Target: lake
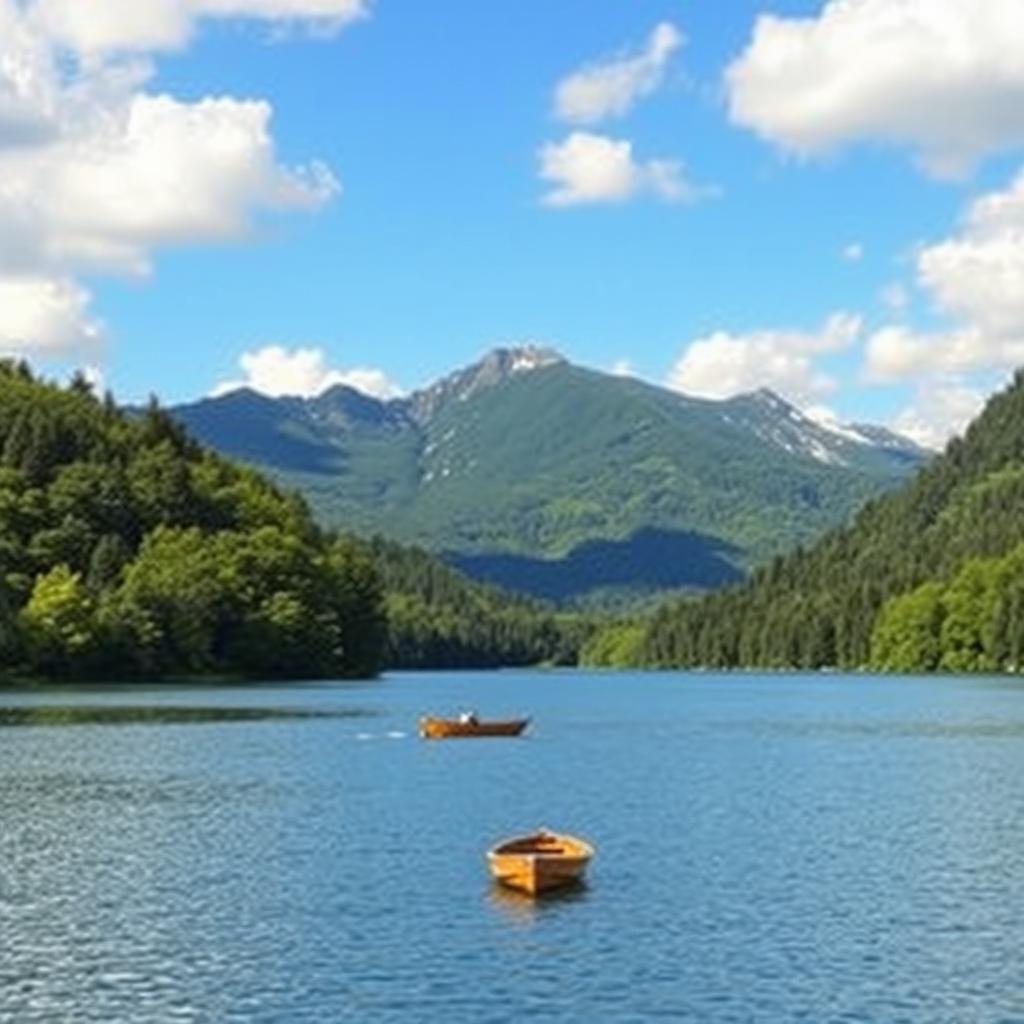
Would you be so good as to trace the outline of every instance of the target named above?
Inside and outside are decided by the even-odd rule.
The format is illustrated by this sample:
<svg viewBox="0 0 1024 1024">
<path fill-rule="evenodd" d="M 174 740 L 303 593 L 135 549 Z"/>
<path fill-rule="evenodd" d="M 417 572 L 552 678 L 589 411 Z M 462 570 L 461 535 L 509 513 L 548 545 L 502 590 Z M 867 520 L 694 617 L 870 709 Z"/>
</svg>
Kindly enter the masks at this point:
<svg viewBox="0 0 1024 1024">
<path fill-rule="evenodd" d="M 1000 679 L 506 672 L 390 676 L 374 683 L 104 688 L 0 692 L 0 1020 L 4 1022 L 378 1022 L 445 1021 L 943 1022 L 1024 1022 L 1024 684 Z M 585 889 L 536 903 L 493 888 L 483 854 L 495 840 L 539 826 L 579 833 L 599 848 Z M 525 739 L 423 742 L 414 735 L 417 716 L 466 706 L 487 717 L 530 712 L 535 726 Z"/>
</svg>

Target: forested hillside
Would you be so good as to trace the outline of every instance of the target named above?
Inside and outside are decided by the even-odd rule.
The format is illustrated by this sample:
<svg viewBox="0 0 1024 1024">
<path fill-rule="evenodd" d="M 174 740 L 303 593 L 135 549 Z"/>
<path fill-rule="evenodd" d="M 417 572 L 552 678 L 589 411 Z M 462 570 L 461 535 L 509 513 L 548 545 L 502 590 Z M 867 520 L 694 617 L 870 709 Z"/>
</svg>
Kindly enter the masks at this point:
<svg viewBox="0 0 1024 1024">
<path fill-rule="evenodd" d="M 876 428 L 825 428 L 766 390 L 720 402 L 698 399 L 632 379 L 576 367 L 548 349 L 501 349 L 407 398 L 379 401 L 340 385 L 310 399 L 268 397 L 243 389 L 172 410 L 193 434 L 228 456 L 245 460 L 303 493 L 324 525 L 421 545 L 475 578 L 559 604 L 619 606 L 669 592 L 711 589 L 742 577 L 747 569 L 846 520 L 864 501 L 903 482 L 928 455 L 910 442 Z"/>
<path fill-rule="evenodd" d="M 576 665 L 581 647 L 594 628 L 588 618 L 554 611 L 544 606 L 468 579 L 428 553 L 377 538 L 369 548 L 384 584 L 388 624 L 387 665 L 396 668 L 466 668 L 511 667 L 541 664 Z"/>
<path fill-rule="evenodd" d="M 658 666 L 874 667 L 881 669 L 999 670 L 1020 667 L 1024 635 L 1024 425 L 1024 373 L 1019 371 L 1010 387 L 994 397 L 969 429 L 900 491 L 870 502 L 848 527 L 832 531 L 813 547 L 776 559 L 746 583 L 701 600 L 676 602 L 661 609 L 623 659 Z"/>
<path fill-rule="evenodd" d="M 0 670 L 6 675 L 60 678 L 158 678 L 175 674 L 261 676 L 353 676 L 374 674 L 383 662 L 385 625 L 381 585 L 370 556 L 353 541 L 326 537 L 314 524 L 302 499 L 280 492 L 253 471 L 239 468 L 197 445 L 174 420 L 154 404 L 138 417 L 126 418 L 110 400 L 100 402 L 80 377 L 66 389 L 34 379 L 25 364 L 0 363 Z"/>
</svg>

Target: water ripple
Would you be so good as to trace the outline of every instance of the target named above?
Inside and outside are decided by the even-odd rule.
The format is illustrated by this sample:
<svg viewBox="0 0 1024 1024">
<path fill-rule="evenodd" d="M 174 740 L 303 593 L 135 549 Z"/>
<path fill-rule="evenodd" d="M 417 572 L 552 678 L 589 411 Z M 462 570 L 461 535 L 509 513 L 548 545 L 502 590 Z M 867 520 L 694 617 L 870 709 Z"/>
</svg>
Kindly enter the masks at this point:
<svg viewBox="0 0 1024 1024">
<path fill-rule="evenodd" d="M 1024 728 L 1024 694 L 1012 689 L 837 683 L 567 676 L 400 676 L 359 694 L 359 710 L 373 729 L 349 720 L 355 701 L 347 688 L 182 691 L 153 697 L 165 719 L 129 716 L 124 693 L 63 698 L 80 716 L 74 728 L 13 728 L 0 731 L 0 1022 L 18 1024 L 52 1022 L 319 1022 L 514 1021 L 871 1022 L 1018 1022 L 1024 1020 L 1024 988 L 1019 951 L 1024 940 L 1024 745 L 1009 742 Z M 538 903 L 492 887 L 483 852 L 498 839 L 541 823 L 580 832 L 599 846 L 587 886 Z M 412 733 L 422 711 L 466 704 L 502 711 L 528 705 L 540 724 L 532 743 L 421 744 Z M 23 715 L 59 706 L 50 694 L 8 702 Z"/>
</svg>

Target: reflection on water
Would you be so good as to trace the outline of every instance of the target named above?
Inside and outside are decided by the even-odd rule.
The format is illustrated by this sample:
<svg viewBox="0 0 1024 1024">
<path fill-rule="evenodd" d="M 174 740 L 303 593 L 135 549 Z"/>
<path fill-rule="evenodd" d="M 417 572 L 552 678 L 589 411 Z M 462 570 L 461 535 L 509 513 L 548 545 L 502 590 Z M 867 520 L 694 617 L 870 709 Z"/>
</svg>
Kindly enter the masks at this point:
<svg viewBox="0 0 1024 1024">
<path fill-rule="evenodd" d="M 805 720 L 734 720 L 718 723 L 720 727 L 730 731 L 755 732 L 759 734 L 806 738 L 843 736 L 873 738 L 914 738 L 959 740 L 968 739 L 1024 739 L 1024 721 L 955 721 L 922 720 L 912 721 L 887 719 L 854 721 L 810 718 Z"/>
<path fill-rule="evenodd" d="M 227 707 L 170 705 L 130 706 L 104 705 L 37 705 L 33 706 L 0 707 L 0 727 L 29 726 L 119 725 L 141 724 L 171 725 L 207 723 L 251 722 L 269 720 L 286 720 L 357 718 L 369 717 L 373 712 L 357 709 L 312 710 L 268 707 Z"/>
<path fill-rule="evenodd" d="M 589 890 L 586 880 L 580 880 L 571 885 L 532 896 L 495 882 L 491 886 L 488 892 L 488 899 L 492 907 L 512 923 L 520 925 L 532 925 L 541 921 L 544 917 L 560 910 L 565 911 L 572 904 L 581 903 L 588 898 Z"/>
</svg>

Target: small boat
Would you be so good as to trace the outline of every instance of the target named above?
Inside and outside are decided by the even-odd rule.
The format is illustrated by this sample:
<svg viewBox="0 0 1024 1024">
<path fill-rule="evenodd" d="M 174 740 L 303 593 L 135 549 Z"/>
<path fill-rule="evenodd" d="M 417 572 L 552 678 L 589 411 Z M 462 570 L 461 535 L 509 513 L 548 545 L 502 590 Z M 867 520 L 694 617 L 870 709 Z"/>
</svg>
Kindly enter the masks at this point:
<svg viewBox="0 0 1024 1024">
<path fill-rule="evenodd" d="M 487 854 L 491 871 L 498 883 L 535 895 L 546 891 L 571 885 L 580 881 L 595 851 L 590 844 L 579 838 L 542 829 L 535 833 L 506 840 L 492 847 Z"/>
<path fill-rule="evenodd" d="M 529 723 L 529 718 L 506 720 L 485 721 L 474 718 L 447 719 L 427 716 L 420 719 L 419 726 L 420 735 L 426 739 L 487 737 L 507 737 L 520 735 Z"/>
</svg>

